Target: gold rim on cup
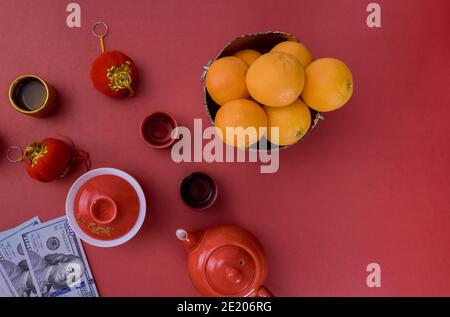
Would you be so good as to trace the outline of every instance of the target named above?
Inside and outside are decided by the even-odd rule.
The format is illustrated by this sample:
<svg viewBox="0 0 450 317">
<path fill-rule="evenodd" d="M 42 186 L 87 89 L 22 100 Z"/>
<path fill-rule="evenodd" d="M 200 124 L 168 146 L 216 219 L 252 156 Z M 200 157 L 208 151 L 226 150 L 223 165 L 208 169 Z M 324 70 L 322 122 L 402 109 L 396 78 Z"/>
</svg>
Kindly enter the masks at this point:
<svg viewBox="0 0 450 317">
<path fill-rule="evenodd" d="M 23 114 L 38 116 L 45 116 L 50 112 L 53 105 L 49 105 L 49 100 L 52 94 L 52 90 L 46 82 L 46 81 L 36 75 L 26 74 L 20 76 L 13 81 L 10 86 L 9 91 L 9 99 L 12 106 L 19 112 Z M 45 87 L 46 95 L 45 100 L 39 108 L 32 110 L 27 110 L 20 106 L 15 103 L 14 98 L 14 94 L 15 90 L 20 83 L 24 80 L 29 78 L 38 80 Z"/>
</svg>

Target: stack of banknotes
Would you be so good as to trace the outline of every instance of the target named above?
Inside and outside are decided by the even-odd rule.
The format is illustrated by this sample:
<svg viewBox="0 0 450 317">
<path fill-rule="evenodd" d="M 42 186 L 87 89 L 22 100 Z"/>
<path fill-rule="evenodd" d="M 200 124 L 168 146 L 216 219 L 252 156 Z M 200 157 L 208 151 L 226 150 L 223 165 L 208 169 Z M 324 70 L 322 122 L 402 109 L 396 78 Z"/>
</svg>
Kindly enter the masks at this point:
<svg viewBox="0 0 450 317">
<path fill-rule="evenodd" d="M 61 296 L 74 297 L 99 297 L 98 292 L 81 243 L 69 225 L 65 216 L 48 222 L 43 223 L 36 217 L 16 227 L 0 233 L 0 296 L 5 297 L 57 297 Z"/>
</svg>

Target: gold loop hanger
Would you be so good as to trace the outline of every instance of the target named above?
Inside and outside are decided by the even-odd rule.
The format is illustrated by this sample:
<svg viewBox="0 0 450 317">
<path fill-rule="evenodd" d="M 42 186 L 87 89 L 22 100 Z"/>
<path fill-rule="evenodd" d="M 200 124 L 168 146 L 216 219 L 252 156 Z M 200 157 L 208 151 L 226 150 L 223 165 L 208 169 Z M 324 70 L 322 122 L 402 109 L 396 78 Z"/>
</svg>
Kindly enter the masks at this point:
<svg viewBox="0 0 450 317">
<path fill-rule="evenodd" d="M 93 35 L 99 39 L 102 53 L 106 52 L 105 51 L 105 47 L 104 38 L 108 35 L 109 31 L 109 28 L 107 24 L 103 22 L 96 22 L 93 26 L 92 31 Z M 102 33 L 100 33 L 96 30 L 100 27 L 98 26 L 103 26 L 104 30 Z"/>
</svg>

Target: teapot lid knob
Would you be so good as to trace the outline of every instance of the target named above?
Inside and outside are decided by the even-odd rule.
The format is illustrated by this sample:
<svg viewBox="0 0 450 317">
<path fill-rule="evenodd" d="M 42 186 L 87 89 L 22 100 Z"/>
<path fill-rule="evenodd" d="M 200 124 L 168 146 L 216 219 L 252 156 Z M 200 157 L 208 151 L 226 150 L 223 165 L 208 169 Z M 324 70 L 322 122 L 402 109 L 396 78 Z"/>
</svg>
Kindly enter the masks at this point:
<svg viewBox="0 0 450 317">
<path fill-rule="evenodd" d="M 242 273 L 237 269 L 236 268 L 231 266 L 227 266 L 226 271 L 226 275 L 228 279 L 232 282 L 236 284 L 238 284 L 242 282 L 244 277 Z"/>
<path fill-rule="evenodd" d="M 206 278 L 210 286 L 214 291 L 222 296 L 232 296 L 251 291 L 255 286 L 255 282 L 257 281 L 259 272 L 258 264 L 250 253 L 248 253 L 245 249 L 235 245 L 226 245 L 217 249 L 210 254 L 204 267 Z"/>
</svg>

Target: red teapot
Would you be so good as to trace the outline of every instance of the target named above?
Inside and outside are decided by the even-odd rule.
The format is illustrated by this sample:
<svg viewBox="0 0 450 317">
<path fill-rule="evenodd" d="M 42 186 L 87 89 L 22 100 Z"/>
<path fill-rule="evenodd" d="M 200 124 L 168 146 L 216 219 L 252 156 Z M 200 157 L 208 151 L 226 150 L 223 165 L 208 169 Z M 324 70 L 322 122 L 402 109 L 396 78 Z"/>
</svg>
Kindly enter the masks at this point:
<svg viewBox="0 0 450 317">
<path fill-rule="evenodd" d="M 188 259 L 188 266 L 190 277 L 194 286 L 201 295 L 211 297 L 272 297 L 273 295 L 262 285 L 267 277 L 268 270 L 267 259 L 260 243 L 251 233 L 237 226 L 226 225 L 212 228 L 205 231 L 189 232 L 183 229 L 177 229 L 176 234 L 177 238 L 182 241 L 189 254 Z"/>
</svg>

